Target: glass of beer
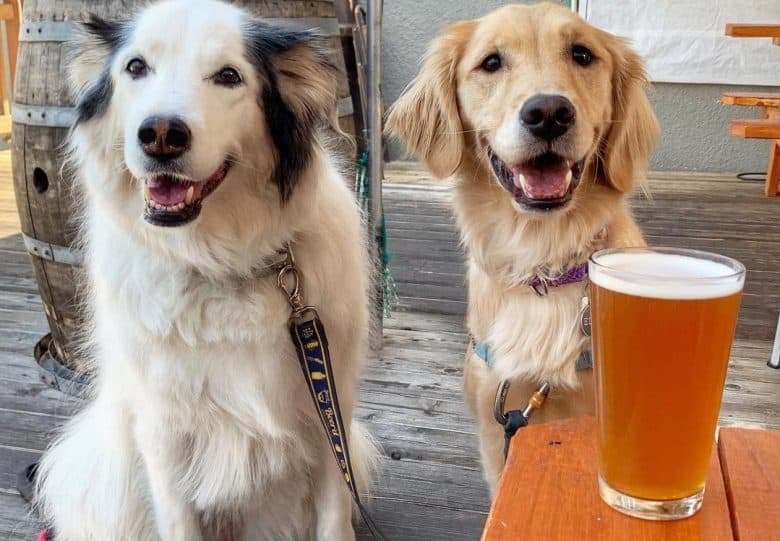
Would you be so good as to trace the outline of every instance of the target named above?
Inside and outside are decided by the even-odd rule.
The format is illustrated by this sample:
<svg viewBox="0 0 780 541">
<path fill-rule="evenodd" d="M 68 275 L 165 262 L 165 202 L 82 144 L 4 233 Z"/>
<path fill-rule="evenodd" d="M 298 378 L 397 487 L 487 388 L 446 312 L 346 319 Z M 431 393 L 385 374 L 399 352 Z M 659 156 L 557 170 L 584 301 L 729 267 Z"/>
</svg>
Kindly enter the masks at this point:
<svg viewBox="0 0 780 541">
<path fill-rule="evenodd" d="M 599 251 L 589 261 L 591 316 L 595 371 L 600 493 L 603 500 L 617 510 L 635 517 L 657 520 L 672 520 L 692 516 L 701 507 L 714 441 L 722 394 L 745 276 L 745 267 L 733 259 L 700 251 L 668 248 L 628 248 Z"/>
</svg>

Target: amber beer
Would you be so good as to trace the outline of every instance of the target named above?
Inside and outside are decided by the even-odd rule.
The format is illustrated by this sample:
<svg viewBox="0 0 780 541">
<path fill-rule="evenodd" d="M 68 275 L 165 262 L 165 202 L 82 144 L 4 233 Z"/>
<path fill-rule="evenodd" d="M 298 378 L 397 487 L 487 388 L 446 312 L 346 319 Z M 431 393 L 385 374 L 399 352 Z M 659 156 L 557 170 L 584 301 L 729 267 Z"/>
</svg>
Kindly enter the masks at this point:
<svg viewBox="0 0 780 541">
<path fill-rule="evenodd" d="M 744 267 L 736 261 L 718 255 L 689 250 L 633 248 L 598 252 L 590 260 L 590 293 L 596 378 L 600 493 L 606 502 L 622 512 L 643 518 L 670 520 L 690 516 L 700 508 L 712 450 L 723 388 L 745 275 Z"/>
</svg>

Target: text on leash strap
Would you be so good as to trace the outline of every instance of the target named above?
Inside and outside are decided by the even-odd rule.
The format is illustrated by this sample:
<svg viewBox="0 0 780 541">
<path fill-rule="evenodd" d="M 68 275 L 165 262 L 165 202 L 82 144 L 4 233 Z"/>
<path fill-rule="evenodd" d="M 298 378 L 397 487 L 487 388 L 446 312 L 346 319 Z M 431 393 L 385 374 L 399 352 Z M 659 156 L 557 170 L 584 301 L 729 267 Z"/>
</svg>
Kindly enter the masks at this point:
<svg viewBox="0 0 780 541">
<path fill-rule="evenodd" d="M 349 450 L 349 436 L 346 432 L 341 413 L 325 329 L 315 308 L 307 305 L 303 302 L 300 274 L 296 266 L 292 250 L 288 245 L 286 249 L 287 256 L 278 276 L 278 285 L 287 297 L 292 309 L 289 324 L 292 339 L 311 397 L 330 446 L 339 468 L 355 503 L 369 531 L 377 541 L 387 541 L 384 536 L 373 521 L 360 500 L 352 468 L 352 463 Z M 292 284 L 288 283 L 292 276 Z"/>
</svg>

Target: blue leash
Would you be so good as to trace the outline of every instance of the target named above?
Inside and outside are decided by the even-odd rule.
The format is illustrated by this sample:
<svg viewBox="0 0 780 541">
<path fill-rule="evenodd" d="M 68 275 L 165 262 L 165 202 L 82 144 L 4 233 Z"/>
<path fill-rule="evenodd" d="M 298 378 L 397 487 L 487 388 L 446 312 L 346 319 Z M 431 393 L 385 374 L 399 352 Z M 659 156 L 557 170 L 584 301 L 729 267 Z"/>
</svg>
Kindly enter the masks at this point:
<svg viewBox="0 0 780 541">
<path fill-rule="evenodd" d="M 313 402 L 332 451 L 346 484 L 359 511 L 371 535 L 378 541 L 387 541 L 361 502 L 355 481 L 349 449 L 349 440 L 344 425 L 339 404 L 326 333 L 323 325 L 315 308 L 304 304 L 301 295 L 300 278 L 291 248 L 286 246 L 287 259 L 278 275 L 278 286 L 287 296 L 292 309 L 289 324 L 292 340 Z"/>
</svg>

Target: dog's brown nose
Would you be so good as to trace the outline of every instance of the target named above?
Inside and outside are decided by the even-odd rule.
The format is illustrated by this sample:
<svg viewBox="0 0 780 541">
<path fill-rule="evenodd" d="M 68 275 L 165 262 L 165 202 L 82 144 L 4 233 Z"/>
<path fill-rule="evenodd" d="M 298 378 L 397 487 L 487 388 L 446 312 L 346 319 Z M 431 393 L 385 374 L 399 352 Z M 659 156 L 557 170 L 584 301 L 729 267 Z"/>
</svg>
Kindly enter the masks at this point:
<svg viewBox="0 0 780 541">
<path fill-rule="evenodd" d="M 190 147 L 191 133 L 187 125 L 180 119 L 173 117 L 168 118 L 156 117 L 149 117 L 140 125 L 138 132 L 138 138 L 142 148 L 148 156 L 161 160 L 173 159 L 181 155 Z"/>
<path fill-rule="evenodd" d="M 520 111 L 520 117 L 523 125 L 535 136 L 548 141 L 552 141 L 566 133 L 575 124 L 575 109 L 570 100 L 560 95 L 540 94 L 531 97 L 525 102 Z"/>
</svg>

